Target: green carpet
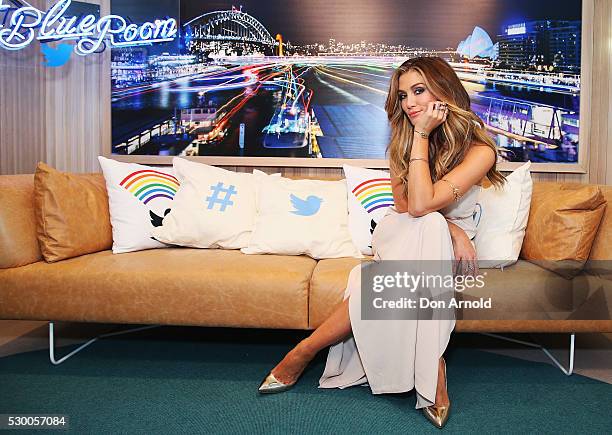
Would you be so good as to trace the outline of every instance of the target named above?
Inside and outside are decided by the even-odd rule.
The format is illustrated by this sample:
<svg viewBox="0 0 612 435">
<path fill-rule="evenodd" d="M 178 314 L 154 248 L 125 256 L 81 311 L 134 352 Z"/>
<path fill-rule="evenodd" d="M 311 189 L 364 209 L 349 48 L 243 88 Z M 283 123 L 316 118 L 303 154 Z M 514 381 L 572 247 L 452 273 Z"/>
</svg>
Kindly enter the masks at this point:
<svg viewBox="0 0 612 435">
<path fill-rule="evenodd" d="M 30 352 L 0 359 L 0 413 L 48 413 L 70 415 L 71 433 L 147 433 L 293 433 L 440 433 L 416 409 L 414 392 L 390 395 L 372 395 L 368 387 L 358 386 L 342 390 L 317 389 L 327 352 L 321 352 L 305 372 L 296 387 L 282 394 L 259 396 L 256 389 L 264 376 L 305 332 L 163 327 L 100 340 L 59 366 L 50 365 L 47 351 Z M 575 374 L 568 378 L 552 365 L 529 362 L 453 345 L 446 352 L 449 393 L 453 406 L 448 424 L 444 429 L 447 433 L 517 432 L 566 433 L 612 433 L 612 389 L 610 385 Z M 70 349 L 62 346 L 57 353 L 64 355 Z"/>
</svg>

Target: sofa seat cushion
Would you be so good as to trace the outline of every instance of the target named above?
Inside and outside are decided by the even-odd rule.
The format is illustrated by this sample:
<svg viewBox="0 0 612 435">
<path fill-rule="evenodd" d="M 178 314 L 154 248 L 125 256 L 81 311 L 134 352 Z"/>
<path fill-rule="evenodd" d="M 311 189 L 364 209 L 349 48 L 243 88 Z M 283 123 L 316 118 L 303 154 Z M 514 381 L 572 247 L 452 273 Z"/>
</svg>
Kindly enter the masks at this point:
<svg viewBox="0 0 612 435">
<path fill-rule="evenodd" d="M 51 264 L 40 262 L 12 269 L 0 270 L 0 318 L 115 323 L 128 323 L 305 329 L 307 325 L 308 286 L 316 261 L 305 256 L 247 255 L 231 250 L 203 250 L 183 248 L 160 249 L 114 255 L 108 251 L 81 256 Z"/>
<path fill-rule="evenodd" d="M 461 293 L 457 292 L 457 299 L 465 301 L 491 298 L 492 307 L 488 309 L 475 308 L 458 310 L 457 319 L 476 320 L 563 320 L 569 318 L 574 309 L 575 305 L 573 294 L 573 281 L 551 271 L 525 260 L 519 260 L 515 265 L 502 269 L 493 269 L 481 270 L 481 273 L 486 272 L 484 288 L 472 287 Z"/>
<path fill-rule="evenodd" d="M 352 268 L 358 265 L 363 261 L 373 258 L 369 257 L 363 260 L 347 257 L 345 258 L 327 259 L 319 260 L 313 272 L 310 284 L 309 311 L 309 327 L 314 329 L 329 317 L 338 304 L 342 301 L 349 274 Z"/>
<path fill-rule="evenodd" d="M 572 286 L 572 281 L 527 261 L 519 260 L 515 265 L 502 269 L 492 269 L 480 270 L 486 274 L 485 280 L 486 284 L 482 289 L 472 288 L 461 293 L 456 292 L 456 300 L 477 300 L 481 297 L 487 298 L 492 295 L 492 309 L 458 309 L 457 319 L 479 320 L 484 319 L 505 319 L 509 320 L 526 319 L 540 320 L 569 318 L 573 307 L 581 305 L 585 300 L 574 301 Z M 319 261 L 313 273 L 311 282 L 310 299 L 309 328 L 316 328 L 328 317 L 342 300 L 350 270 L 359 263 L 359 259 L 327 259 Z"/>
</svg>

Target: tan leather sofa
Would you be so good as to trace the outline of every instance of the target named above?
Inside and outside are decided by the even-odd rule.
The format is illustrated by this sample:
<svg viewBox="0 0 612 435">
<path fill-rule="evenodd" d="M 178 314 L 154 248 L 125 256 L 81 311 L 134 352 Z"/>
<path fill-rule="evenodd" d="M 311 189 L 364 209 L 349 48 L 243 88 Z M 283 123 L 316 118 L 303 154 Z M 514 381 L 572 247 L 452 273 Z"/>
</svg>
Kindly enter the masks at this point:
<svg viewBox="0 0 612 435">
<path fill-rule="evenodd" d="M 160 249 L 115 255 L 108 250 L 51 263 L 43 261 L 37 241 L 33 199 L 33 175 L 0 176 L 0 319 L 14 319 L 114 323 L 305 329 L 312 329 L 320 325 L 341 301 L 349 270 L 360 261 L 353 258 L 314 260 L 306 256 L 244 255 L 238 251 L 179 248 Z M 612 274 L 587 263 L 586 272 L 570 280 L 524 259 L 503 270 L 487 270 L 489 280 L 485 292 L 494 295 L 494 309 L 483 319 L 481 310 L 459 310 L 456 331 L 485 332 L 612 332 Z M 588 260 L 612 259 L 612 207 L 607 207 Z M 607 201 L 612 201 L 612 186 L 600 186 Z M 472 289 L 463 294 L 464 299 L 477 299 L 482 295 Z M 530 222 L 527 231 L 537 231 L 538 222 Z"/>
</svg>

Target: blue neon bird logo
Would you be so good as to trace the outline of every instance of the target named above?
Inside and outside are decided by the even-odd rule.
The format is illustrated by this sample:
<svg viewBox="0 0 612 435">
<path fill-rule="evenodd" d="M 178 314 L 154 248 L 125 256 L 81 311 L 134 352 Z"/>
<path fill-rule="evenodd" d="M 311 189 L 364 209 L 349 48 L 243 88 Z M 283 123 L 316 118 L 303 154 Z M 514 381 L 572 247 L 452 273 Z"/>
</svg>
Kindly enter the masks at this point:
<svg viewBox="0 0 612 435">
<path fill-rule="evenodd" d="M 295 209 L 290 212 L 301 216 L 311 216 L 315 214 L 319 211 L 322 202 L 322 198 L 312 195 L 309 196 L 304 200 L 292 194 L 291 193 L 290 197 L 292 205 Z"/>
<path fill-rule="evenodd" d="M 41 44 L 40 47 L 45 59 L 43 63 L 44 66 L 53 67 L 59 67 L 67 63 L 70 57 L 74 47 L 70 44 L 64 43 L 60 43 L 55 49 L 48 44 Z"/>
</svg>

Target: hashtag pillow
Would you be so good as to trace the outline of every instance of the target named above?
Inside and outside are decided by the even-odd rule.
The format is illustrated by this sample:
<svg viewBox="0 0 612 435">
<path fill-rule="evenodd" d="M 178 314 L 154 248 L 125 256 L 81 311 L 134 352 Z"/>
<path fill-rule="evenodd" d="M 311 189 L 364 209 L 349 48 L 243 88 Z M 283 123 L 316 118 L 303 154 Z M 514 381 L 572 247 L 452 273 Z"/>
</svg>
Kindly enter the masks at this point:
<svg viewBox="0 0 612 435">
<path fill-rule="evenodd" d="M 213 248 L 238 249 L 248 246 L 255 219 L 257 186 L 259 182 L 269 176 L 262 172 L 252 173 L 239 173 L 208 165 L 192 162 L 182 158 L 173 158 L 174 173 L 181 185 L 174 198 L 171 211 L 165 216 L 161 225 L 153 230 L 153 237 L 162 243 L 198 248 Z"/>
<path fill-rule="evenodd" d="M 246 254 L 266 254 L 295 255 L 306 254 L 315 259 L 349 257 L 363 257 L 352 241 L 348 228 L 348 218 L 346 184 L 345 180 L 335 181 L 309 180 L 292 180 L 284 178 L 267 177 L 260 182 L 257 198 L 257 216 L 252 236 L 249 245 L 240 251 Z"/>
</svg>

